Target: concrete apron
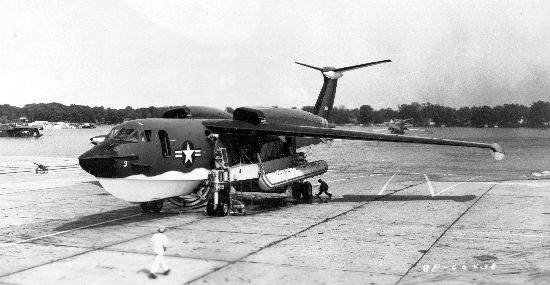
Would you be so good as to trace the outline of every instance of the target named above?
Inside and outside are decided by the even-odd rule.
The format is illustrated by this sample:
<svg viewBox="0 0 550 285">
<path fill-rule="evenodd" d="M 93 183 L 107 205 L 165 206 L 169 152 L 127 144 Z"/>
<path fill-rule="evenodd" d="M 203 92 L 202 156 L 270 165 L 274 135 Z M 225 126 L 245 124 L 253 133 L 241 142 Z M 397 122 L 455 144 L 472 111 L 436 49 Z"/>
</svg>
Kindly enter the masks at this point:
<svg viewBox="0 0 550 285">
<path fill-rule="evenodd" d="M 250 215 L 219 218 L 208 217 L 201 211 L 180 213 L 175 207 L 169 207 L 160 215 L 141 215 L 139 207 L 114 198 L 93 183 L 73 181 L 87 174 L 64 172 L 68 186 L 40 188 L 40 180 L 30 186 L 33 191 L 13 191 L 7 183 L 0 194 L 4 203 L 0 204 L 2 219 L 0 226 L 0 283 L 35 284 L 113 283 L 118 284 L 141 284 L 151 282 L 167 284 L 204 283 L 226 283 L 279 284 L 284 282 L 306 284 L 357 283 L 404 284 L 448 281 L 513 283 L 540 282 L 548 277 L 549 267 L 542 262 L 548 255 L 549 228 L 548 211 L 548 186 L 535 182 L 522 184 L 474 182 L 429 182 L 415 177 L 397 176 L 388 183 L 391 174 L 382 176 L 333 174 L 326 176 L 334 200 L 315 199 L 310 203 L 290 203 L 254 212 Z M 167 259 L 172 268 L 171 274 L 150 281 L 145 274 L 154 257 L 149 246 L 150 237 L 158 225 L 167 226 L 170 243 Z M 442 269 L 454 265 L 468 265 L 467 270 Z M 494 263 L 495 269 L 478 269 Z"/>
</svg>

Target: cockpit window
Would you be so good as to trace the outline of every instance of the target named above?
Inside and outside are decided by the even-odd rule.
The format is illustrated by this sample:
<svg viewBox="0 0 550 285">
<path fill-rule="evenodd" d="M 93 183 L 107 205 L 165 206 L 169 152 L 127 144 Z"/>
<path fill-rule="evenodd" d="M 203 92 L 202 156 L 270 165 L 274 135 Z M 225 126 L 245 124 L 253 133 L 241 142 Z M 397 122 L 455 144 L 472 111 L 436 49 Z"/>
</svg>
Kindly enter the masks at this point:
<svg viewBox="0 0 550 285">
<path fill-rule="evenodd" d="M 111 130 L 107 136 L 107 138 L 111 138 L 115 136 L 118 132 L 120 129 L 120 127 L 116 126 L 118 127 L 115 127 Z"/>
<path fill-rule="evenodd" d="M 161 148 L 162 154 L 165 158 L 169 158 L 171 154 L 171 148 L 170 141 L 168 135 L 168 133 L 164 130 L 159 130 L 158 135 L 161 144 Z"/>
<path fill-rule="evenodd" d="M 125 141 L 130 142 L 139 142 L 140 140 L 140 134 L 139 130 L 122 128 L 115 136 L 114 139 L 117 140 Z"/>
</svg>

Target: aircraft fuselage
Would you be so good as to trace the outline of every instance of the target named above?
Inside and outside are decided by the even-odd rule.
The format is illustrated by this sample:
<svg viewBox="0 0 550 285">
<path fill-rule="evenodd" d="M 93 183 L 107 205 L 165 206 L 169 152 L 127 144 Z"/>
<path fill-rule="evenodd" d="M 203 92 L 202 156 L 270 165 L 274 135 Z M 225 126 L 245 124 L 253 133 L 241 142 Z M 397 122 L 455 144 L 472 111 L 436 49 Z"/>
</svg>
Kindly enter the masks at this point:
<svg viewBox="0 0 550 285">
<path fill-rule="evenodd" d="M 165 195 L 177 196 L 193 190 L 199 184 L 208 178 L 208 171 L 211 167 L 212 145 L 205 134 L 206 129 L 199 120 L 165 119 L 143 119 L 126 122 L 118 126 L 118 133 L 97 145 L 79 157 L 80 164 L 89 173 L 96 176 L 105 189 L 120 198 L 134 202 L 141 202 L 170 197 Z M 160 188 L 165 189 L 164 193 L 159 193 Z"/>
<path fill-rule="evenodd" d="M 163 199 L 193 193 L 197 187 L 209 179 L 209 174 L 212 169 L 229 168 L 239 165 L 255 165 L 258 170 L 250 170 L 259 172 L 260 164 L 263 172 L 271 172 L 291 167 L 296 164 L 296 147 L 322 142 L 317 138 L 284 137 L 276 136 L 215 134 L 202 124 L 205 119 L 174 119 L 141 119 L 126 122 L 115 127 L 114 131 L 106 139 L 79 157 L 80 164 L 84 170 L 95 176 L 105 189 L 116 197 L 132 202 L 142 202 Z M 238 190 L 249 191 L 266 191 L 271 192 L 284 191 L 282 187 L 271 189 L 260 189 L 257 184 L 258 173 L 253 173 L 244 178 L 234 178 L 234 180 L 247 181 L 251 183 L 240 184 Z M 294 120 L 301 116 L 308 119 L 307 123 L 312 126 L 328 126 L 326 120 L 316 116 L 318 120 L 311 120 L 312 114 L 298 110 L 277 109 L 282 112 L 295 114 Z M 216 152 L 223 152 L 223 166 L 216 161 Z M 305 123 L 298 120 L 301 125 Z M 243 168 L 236 171 L 242 172 Z"/>
</svg>

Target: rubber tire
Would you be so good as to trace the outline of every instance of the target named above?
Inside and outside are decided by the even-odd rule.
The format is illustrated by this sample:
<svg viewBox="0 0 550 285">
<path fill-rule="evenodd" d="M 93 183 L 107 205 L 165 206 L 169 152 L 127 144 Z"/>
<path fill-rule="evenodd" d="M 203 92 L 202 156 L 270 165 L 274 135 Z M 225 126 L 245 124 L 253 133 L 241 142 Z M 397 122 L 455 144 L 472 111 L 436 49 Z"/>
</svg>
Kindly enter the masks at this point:
<svg viewBox="0 0 550 285">
<path fill-rule="evenodd" d="M 214 200 L 213 198 L 208 201 L 206 208 L 206 212 L 208 216 L 215 216 L 219 217 L 226 216 L 229 214 L 229 205 L 224 201 L 220 199 L 216 208 L 214 208 Z"/>
<path fill-rule="evenodd" d="M 294 182 L 296 183 L 293 183 L 291 189 L 292 197 L 295 199 L 300 199 L 302 195 L 302 183 L 298 182 Z"/>
<path fill-rule="evenodd" d="M 140 203 L 141 208 L 143 213 L 151 213 L 151 209 L 149 207 L 149 202 L 144 202 Z"/>
<path fill-rule="evenodd" d="M 306 181 L 307 182 L 302 183 L 301 188 L 302 196 L 304 200 L 308 200 L 312 199 L 312 186 L 310 182 Z"/>
<path fill-rule="evenodd" d="M 152 212 L 156 213 L 160 213 L 163 207 L 163 201 L 162 199 L 160 200 L 150 201 L 149 204 L 149 208 Z"/>
<path fill-rule="evenodd" d="M 214 208 L 214 199 L 212 198 L 207 202 L 206 211 L 207 215 L 210 216 L 216 216 L 216 212 Z"/>
<path fill-rule="evenodd" d="M 219 204 L 218 202 L 217 216 L 221 217 L 226 216 L 229 214 L 229 206 L 227 202 L 223 201 L 222 200 Z"/>
</svg>

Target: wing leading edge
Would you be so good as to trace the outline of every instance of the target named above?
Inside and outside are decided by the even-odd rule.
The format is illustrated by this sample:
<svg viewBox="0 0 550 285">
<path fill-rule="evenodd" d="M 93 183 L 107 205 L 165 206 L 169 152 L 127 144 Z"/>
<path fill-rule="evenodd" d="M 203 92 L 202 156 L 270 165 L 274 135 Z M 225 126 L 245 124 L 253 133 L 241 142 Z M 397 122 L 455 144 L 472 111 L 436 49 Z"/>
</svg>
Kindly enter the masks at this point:
<svg viewBox="0 0 550 285">
<path fill-rule="evenodd" d="M 483 143 L 434 138 L 430 138 L 411 136 L 395 135 L 375 133 L 351 131 L 320 127 L 316 127 L 272 124 L 257 125 L 242 121 L 232 120 L 207 120 L 202 123 L 208 128 L 215 132 L 219 133 L 241 135 L 265 135 L 284 136 L 311 137 L 354 140 L 375 141 L 401 142 L 410 143 L 429 144 L 459 146 L 481 148 L 487 148 L 491 150 L 494 158 L 498 161 L 505 157 L 503 149 L 497 143 L 489 144 Z"/>
</svg>

